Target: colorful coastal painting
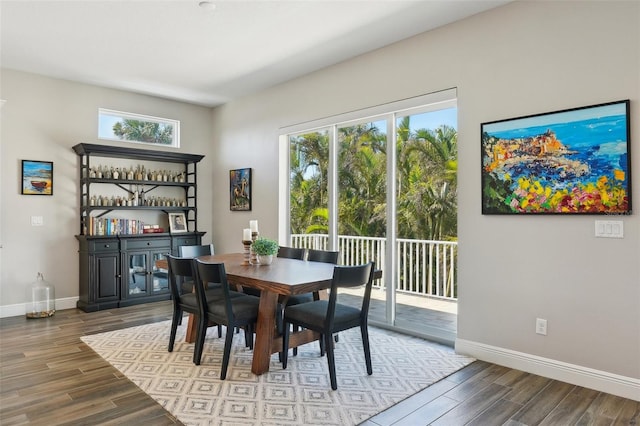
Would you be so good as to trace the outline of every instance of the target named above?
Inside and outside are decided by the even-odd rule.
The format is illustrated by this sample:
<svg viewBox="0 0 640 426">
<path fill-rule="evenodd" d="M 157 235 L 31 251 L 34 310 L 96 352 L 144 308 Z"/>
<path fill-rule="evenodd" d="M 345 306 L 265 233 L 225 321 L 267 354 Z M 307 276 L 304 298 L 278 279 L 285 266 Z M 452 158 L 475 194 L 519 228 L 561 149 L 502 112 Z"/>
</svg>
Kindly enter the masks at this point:
<svg viewBox="0 0 640 426">
<path fill-rule="evenodd" d="M 22 189 L 21 193 L 25 195 L 53 195 L 53 162 L 44 161 L 22 160 Z"/>
<path fill-rule="evenodd" d="M 629 100 L 625 100 L 553 112 L 485 123 L 481 124 L 482 186 L 482 214 L 631 214 L 630 123 Z"/>
<path fill-rule="evenodd" d="M 251 168 L 245 168 L 241 169 L 230 170 L 230 211 L 251 211 L 252 206 L 251 199 Z"/>
</svg>

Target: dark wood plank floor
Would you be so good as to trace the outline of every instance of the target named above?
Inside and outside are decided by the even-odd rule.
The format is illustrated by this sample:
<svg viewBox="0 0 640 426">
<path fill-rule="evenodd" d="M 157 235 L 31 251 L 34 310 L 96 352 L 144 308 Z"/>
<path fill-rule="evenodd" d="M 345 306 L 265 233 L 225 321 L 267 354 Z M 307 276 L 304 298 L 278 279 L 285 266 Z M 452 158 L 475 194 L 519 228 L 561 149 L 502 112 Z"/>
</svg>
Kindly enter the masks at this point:
<svg viewBox="0 0 640 426">
<path fill-rule="evenodd" d="M 58 311 L 53 318 L 32 320 L 21 317 L 0 319 L 0 425 L 59 425 L 138 424 L 151 425 L 182 424 L 83 343 L 80 336 L 170 319 L 171 307 L 169 301 L 85 314 L 77 309 Z M 533 425 L 640 425 L 640 403 L 499 366 L 478 361 L 446 378 L 367 421 L 366 426 L 391 425 L 501 425 L 510 426 Z"/>
</svg>

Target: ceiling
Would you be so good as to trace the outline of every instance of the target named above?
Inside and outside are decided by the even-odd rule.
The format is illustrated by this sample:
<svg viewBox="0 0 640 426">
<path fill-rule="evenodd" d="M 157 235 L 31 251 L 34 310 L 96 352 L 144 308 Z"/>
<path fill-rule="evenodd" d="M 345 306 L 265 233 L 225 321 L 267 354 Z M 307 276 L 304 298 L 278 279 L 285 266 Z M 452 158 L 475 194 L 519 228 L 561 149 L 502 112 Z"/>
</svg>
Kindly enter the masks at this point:
<svg viewBox="0 0 640 426">
<path fill-rule="evenodd" d="M 0 66 L 6 68 L 209 106 L 215 106 L 323 68 L 429 30 L 507 3 L 512 0 L 426 0 L 420 1 L 390 0 L 255 0 L 213 0 L 214 11 L 199 6 L 200 0 L 144 1 L 82 0 L 62 1 L 0 0 Z"/>
</svg>

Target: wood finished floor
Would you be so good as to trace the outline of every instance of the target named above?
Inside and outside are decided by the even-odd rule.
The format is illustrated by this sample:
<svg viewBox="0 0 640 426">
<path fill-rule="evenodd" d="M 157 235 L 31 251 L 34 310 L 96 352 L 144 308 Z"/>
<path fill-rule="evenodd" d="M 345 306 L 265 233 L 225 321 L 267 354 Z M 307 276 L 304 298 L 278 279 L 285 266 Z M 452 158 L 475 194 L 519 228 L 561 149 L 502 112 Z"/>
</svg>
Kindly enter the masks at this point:
<svg viewBox="0 0 640 426">
<path fill-rule="evenodd" d="M 79 336 L 124 328 L 170 319 L 171 307 L 169 301 L 91 313 L 74 309 L 57 312 L 53 318 L 32 320 L 21 317 L 0 319 L 0 422 L 3 426 L 23 424 L 36 425 L 164 425 L 181 423 L 83 343 Z M 447 425 L 500 425 L 511 426 L 536 425 L 640 425 L 640 403 L 496 365 L 478 361 L 459 371 L 365 422 L 364 426 L 395 425 Z"/>
</svg>

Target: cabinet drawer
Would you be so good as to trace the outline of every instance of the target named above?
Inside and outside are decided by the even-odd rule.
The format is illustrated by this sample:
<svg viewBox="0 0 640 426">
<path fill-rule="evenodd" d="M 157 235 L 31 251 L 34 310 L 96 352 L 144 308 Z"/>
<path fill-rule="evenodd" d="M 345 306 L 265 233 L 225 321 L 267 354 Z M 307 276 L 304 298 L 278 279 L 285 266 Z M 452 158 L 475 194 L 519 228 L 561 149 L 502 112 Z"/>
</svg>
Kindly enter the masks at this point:
<svg viewBox="0 0 640 426">
<path fill-rule="evenodd" d="M 119 247 L 118 240 L 112 239 L 114 240 L 101 240 L 91 241 L 89 244 L 89 251 L 94 253 L 111 252 L 115 252 L 119 251 Z"/>
<path fill-rule="evenodd" d="M 170 239 L 142 239 L 140 240 L 129 240 L 123 241 L 123 249 L 129 250 L 140 249 L 170 249 Z"/>
<path fill-rule="evenodd" d="M 192 237 L 184 237 L 174 238 L 174 246 L 177 247 L 182 246 L 199 245 L 199 241 L 198 237 L 194 236 L 190 236 Z"/>
</svg>

